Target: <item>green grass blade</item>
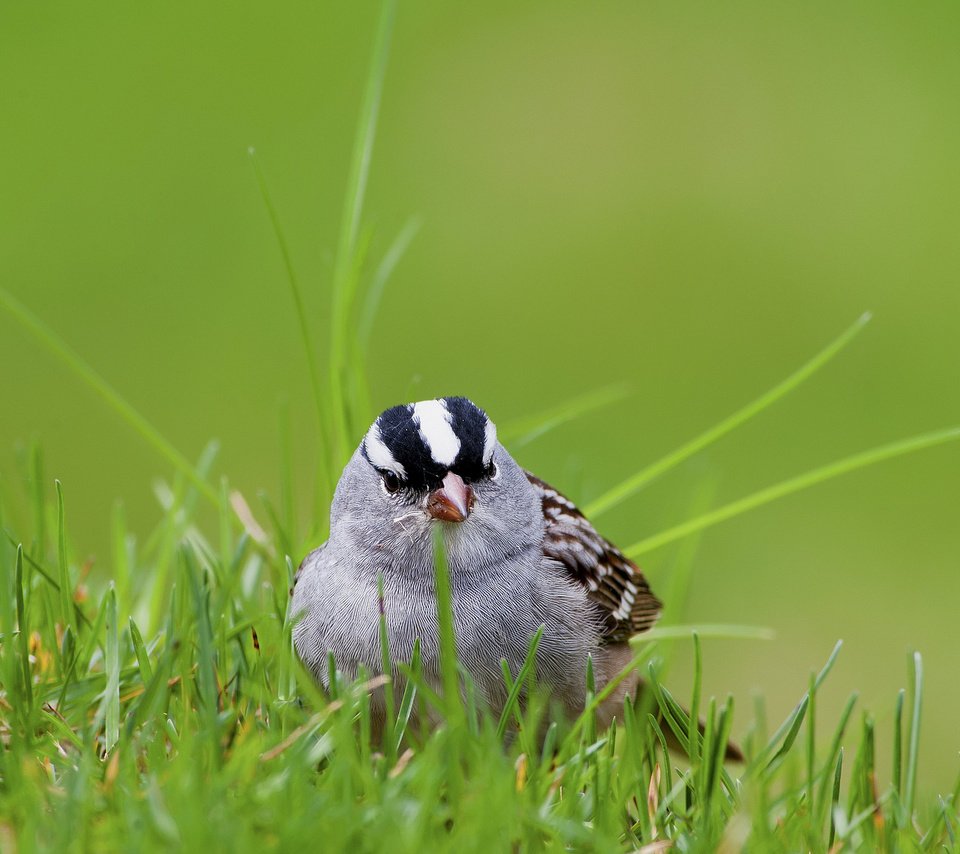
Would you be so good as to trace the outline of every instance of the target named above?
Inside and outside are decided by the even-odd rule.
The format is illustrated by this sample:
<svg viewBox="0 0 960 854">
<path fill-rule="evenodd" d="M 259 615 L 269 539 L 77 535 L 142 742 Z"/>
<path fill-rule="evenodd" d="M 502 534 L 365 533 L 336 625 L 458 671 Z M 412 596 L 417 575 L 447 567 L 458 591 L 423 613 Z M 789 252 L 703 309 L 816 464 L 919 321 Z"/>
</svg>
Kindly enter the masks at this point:
<svg viewBox="0 0 960 854">
<path fill-rule="evenodd" d="M 395 704 L 394 687 L 392 682 L 394 670 L 391 658 L 384 592 L 383 578 L 382 574 L 378 572 L 377 581 L 377 588 L 379 619 L 379 634 L 381 658 L 381 672 L 392 680 L 384 686 L 385 710 L 385 721 L 384 742 L 386 746 L 388 764 L 392 766 L 396 758 L 395 751 L 395 740 L 393 730 L 395 722 Z"/>
<path fill-rule="evenodd" d="M 16 556 L 15 575 L 15 594 L 19 649 L 19 655 L 22 673 L 23 691 L 27 709 L 33 709 L 32 677 L 29 654 L 29 641 L 30 629 L 27 621 L 23 583 L 23 547 L 18 543 Z"/>
<path fill-rule="evenodd" d="M 353 146 L 346 191 L 341 216 L 339 240 L 334 265 L 332 288 L 330 370 L 331 407 L 335 424 L 334 437 L 337 463 L 342 464 L 348 456 L 348 405 L 345 392 L 348 363 L 350 315 L 358 277 L 358 238 L 369 171 L 396 5 L 395 0 L 385 0 L 382 7 Z"/>
<path fill-rule="evenodd" d="M 753 626 L 729 624 L 698 624 L 684 625 L 678 624 L 669 626 L 656 626 L 631 640 L 636 643 L 644 643 L 655 640 L 691 640 L 694 634 L 698 634 L 702 638 L 710 637 L 715 638 L 758 640 L 772 640 L 777 636 L 771 628 Z"/>
<path fill-rule="evenodd" d="M 765 759 L 776 747 L 785 733 L 794 733 L 789 743 L 792 745 L 806 711 L 808 702 L 808 696 L 806 693 L 795 708 L 770 739 L 765 747 L 756 757 L 753 763 L 754 767 L 761 767 Z M 836 662 L 843 644 L 842 640 L 838 640 L 826 662 L 814 680 L 813 687 L 818 690 Z M 785 755 L 786 751 L 782 746 L 777 755 Z M 772 759 L 768 766 L 772 764 Z"/>
<path fill-rule="evenodd" d="M 584 740 L 586 744 L 594 744 L 597 740 L 596 704 L 594 701 L 597 695 L 594 671 L 594 656 L 588 653 L 586 665 L 585 723 L 584 728 Z"/>
<path fill-rule="evenodd" d="M 790 751 L 798 735 L 803 722 L 810 705 L 810 696 L 806 694 L 792 716 L 788 719 L 790 722 L 790 726 L 782 745 L 775 755 L 771 759 L 767 766 L 768 771 L 776 766 L 779 760 L 783 759 Z"/>
<path fill-rule="evenodd" d="M 817 691 L 815 683 L 816 674 L 811 672 L 809 679 L 809 687 L 808 691 L 809 705 L 806 717 L 807 726 L 806 733 L 807 737 L 806 744 L 806 789 L 807 801 L 812 811 L 815 800 L 815 776 L 816 724 L 816 699 Z"/>
<path fill-rule="evenodd" d="M 357 326 L 356 341 L 356 351 L 364 356 L 369 352 L 371 336 L 381 300 L 387 283 L 422 226 L 420 218 L 413 218 L 404 226 L 388 249 L 374 273 L 368 288 Z"/>
<path fill-rule="evenodd" d="M 903 801 L 907 815 L 911 816 L 913 812 L 917 775 L 922 701 L 923 680 L 922 659 L 919 652 L 915 652 L 912 657 L 913 671 L 913 685 L 911 711 L 910 733 L 906 766 L 905 785 Z"/>
<path fill-rule="evenodd" d="M 871 314 L 865 313 L 851 326 L 819 353 L 780 383 L 738 411 L 677 449 L 620 483 L 586 506 L 583 511 L 588 518 L 592 518 L 618 504 L 653 480 L 756 416 L 803 383 L 845 348 L 870 320 Z"/>
<path fill-rule="evenodd" d="M 106 633 L 105 668 L 107 680 L 104 698 L 105 706 L 105 751 L 109 754 L 119 741 L 120 700 L 119 696 L 120 676 L 119 645 L 119 633 L 117 621 L 117 601 L 115 587 L 111 584 L 108 589 L 104 603 L 106 611 L 105 629 Z"/>
<path fill-rule="evenodd" d="M 960 428 L 954 427 L 894 442 L 847 457 L 768 487 L 639 541 L 623 551 L 633 559 L 696 532 L 712 526 L 781 498 L 845 474 L 897 457 L 960 439 Z"/>
<path fill-rule="evenodd" d="M 153 672 L 149 657 L 139 629 L 132 616 L 128 623 L 131 639 L 138 664 L 143 684 L 146 685 L 151 682 Z"/>
<path fill-rule="evenodd" d="M 498 428 L 498 436 L 501 442 L 515 450 L 521 448 L 554 429 L 585 414 L 623 400 L 630 392 L 630 387 L 623 383 L 609 385 L 573 398 L 547 410 L 523 418 L 510 421 Z"/>
<path fill-rule="evenodd" d="M 329 441 L 329 432 L 325 415 L 316 356 L 311 340 L 310 325 L 298 277 L 293 263 L 292 256 L 277 210 L 272 200 L 263 170 L 260 165 L 254 147 L 249 147 L 248 152 L 263 202 L 267 210 L 278 246 L 280 250 L 297 317 L 299 331 L 304 352 L 322 449 L 327 449 Z M 330 477 L 327 465 L 327 455 L 322 452 L 318 454 L 319 476 L 321 484 L 330 485 Z"/>
<path fill-rule="evenodd" d="M 501 663 L 508 687 L 509 693 L 497 724 L 497 738 L 503 738 L 510 717 L 516 713 L 520 695 L 527 683 L 529 677 L 535 667 L 537 650 L 545 627 L 541 625 L 531 639 L 525 659 L 515 680 L 510 685 L 509 678 L 510 674 L 504 659 Z"/>
<path fill-rule="evenodd" d="M 903 796 L 902 781 L 902 772 L 903 768 L 902 757 L 902 740 L 903 712 L 905 696 L 905 692 L 902 688 L 898 693 L 895 707 L 893 740 L 892 781 L 893 789 L 902 803 Z"/>
<path fill-rule="evenodd" d="M 60 584 L 55 574 L 28 553 L 24 553 L 24 559 L 31 569 L 44 579 L 59 596 Z M 75 617 L 78 622 L 88 626 L 91 625 L 89 619 L 77 603 L 74 603 L 73 610 Z M 11 545 L 15 548 L 19 545 L 19 541 L 13 536 L 11 532 L 4 528 L 0 528 L 4 536 Z"/>
<path fill-rule="evenodd" d="M 649 662 L 656 644 L 642 643 L 646 635 L 637 637 L 637 642 L 640 647 L 628 664 L 618 673 L 608 680 L 601 690 L 597 692 L 585 706 L 584 710 L 576 720 L 571 729 L 571 734 L 577 733 L 584 728 L 602 703 L 615 692 L 618 686 L 640 666 Z"/>
<path fill-rule="evenodd" d="M 199 709 L 208 741 L 208 748 L 211 759 L 216 766 L 222 758 L 220 748 L 219 727 L 217 721 L 219 700 L 217 688 L 216 663 L 212 629 L 208 607 L 208 598 L 202 582 L 202 571 L 189 545 L 184 544 L 180 551 L 182 567 L 192 595 L 197 641 L 197 680 L 199 691 Z"/>
<path fill-rule="evenodd" d="M 417 687 L 414 680 L 407 680 L 404 689 L 400 704 L 395 732 L 394 755 L 398 753 L 410 721 L 417 693 Z M 419 674 L 421 669 L 420 652 L 420 641 L 419 637 L 415 639 L 409 668 L 414 674 Z"/>
<path fill-rule="evenodd" d="M 86 383 L 148 443 L 179 471 L 193 482 L 208 501 L 216 505 L 218 498 L 216 491 L 197 474 L 187 458 L 178 451 L 129 403 L 51 329 L 7 291 L 0 289 L 0 302 L 15 318 L 18 322 Z"/>
<path fill-rule="evenodd" d="M 699 634 L 695 631 L 692 637 L 694 649 L 694 679 L 688 729 L 689 760 L 692 767 L 696 767 L 699 760 L 697 735 L 700 716 L 700 707 L 702 683 L 702 654 Z"/>
<path fill-rule="evenodd" d="M 830 825 L 828 841 L 828 850 L 833 850 L 836 833 L 834 814 L 839 803 L 843 761 L 843 750 L 841 747 L 837 760 L 833 778 L 833 786 L 831 795 L 830 818 Z"/>
<path fill-rule="evenodd" d="M 858 699 L 858 695 L 854 692 L 848 699 L 840 716 L 839 722 L 835 730 L 826 762 L 824 768 L 825 777 L 817 810 L 817 821 L 822 821 L 824 810 L 832 809 L 830 801 L 830 785 L 829 772 L 834 765 L 838 756 L 842 754 L 841 742 L 853 710 Z"/>
<path fill-rule="evenodd" d="M 58 534 L 58 556 L 60 615 L 64 629 L 69 627 L 76 635 L 76 623 L 74 617 L 73 588 L 70 578 L 66 552 L 63 492 L 61 482 L 56 479 Z"/>
<path fill-rule="evenodd" d="M 436 597 L 439 641 L 441 661 L 441 678 L 444 691 L 444 701 L 449 721 L 460 722 L 464 713 L 460 693 L 460 685 L 450 575 L 441 533 L 439 529 L 434 530 L 435 593 Z"/>
</svg>

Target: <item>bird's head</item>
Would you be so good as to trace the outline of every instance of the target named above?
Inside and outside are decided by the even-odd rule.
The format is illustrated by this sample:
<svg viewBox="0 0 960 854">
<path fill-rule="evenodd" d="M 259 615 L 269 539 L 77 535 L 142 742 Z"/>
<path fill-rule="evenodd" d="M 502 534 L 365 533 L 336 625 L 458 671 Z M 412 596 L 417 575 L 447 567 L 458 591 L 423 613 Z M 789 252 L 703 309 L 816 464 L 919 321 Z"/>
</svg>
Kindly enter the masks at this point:
<svg viewBox="0 0 960 854">
<path fill-rule="evenodd" d="M 451 569 L 478 569 L 539 542 L 543 530 L 535 495 L 524 473 L 498 441 L 496 427 L 484 411 L 464 397 L 448 397 L 392 407 L 375 420 L 341 475 L 331 513 L 331 538 L 360 551 L 362 560 L 375 567 L 390 563 L 412 572 L 431 569 L 433 530 L 441 530 Z"/>
</svg>

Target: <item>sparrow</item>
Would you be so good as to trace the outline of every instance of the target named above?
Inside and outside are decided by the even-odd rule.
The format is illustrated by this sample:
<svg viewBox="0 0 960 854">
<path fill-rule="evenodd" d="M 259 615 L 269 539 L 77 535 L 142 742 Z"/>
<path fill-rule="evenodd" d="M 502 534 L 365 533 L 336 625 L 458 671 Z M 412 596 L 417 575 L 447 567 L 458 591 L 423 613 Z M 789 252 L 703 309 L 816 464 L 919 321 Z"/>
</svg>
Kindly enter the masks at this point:
<svg viewBox="0 0 960 854">
<path fill-rule="evenodd" d="M 508 699 L 500 662 L 505 659 L 515 677 L 525 660 L 532 635 L 543 626 L 535 661 L 537 684 L 571 718 L 584 711 L 588 658 L 592 658 L 595 686 L 598 691 L 632 661 L 628 639 L 651 628 L 663 608 L 638 567 L 599 533 L 568 497 L 518 465 L 497 438 L 497 428 L 484 411 L 465 397 L 448 397 L 392 407 L 377 417 L 344 469 L 331 503 L 329 539 L 305 558 L 295 577 L 290 613 L 295 621 L 292 638 L 300 659 L 322 685 L 329 688 L 328 657 L 332 653 L 338 671 L 350 678 L 382 671 L 379 613 L 383 607 L 392 659 L 409 662 L 418 639 L 424 678 L 438 687 L 441 681 L 435 581 L 434 532 L 439 531 L 449 571 L 458 658 L 474 682 L 477 696 L 496 714 Z M 600 723 L 609 723 L 640 684 L 635 672 L 599 707 Z M 382 726 L 385 702 L 376 696 L 371 701 L 373 724 Z M 383 599 L 377 594 L 382 577 Z"/>
</svg>

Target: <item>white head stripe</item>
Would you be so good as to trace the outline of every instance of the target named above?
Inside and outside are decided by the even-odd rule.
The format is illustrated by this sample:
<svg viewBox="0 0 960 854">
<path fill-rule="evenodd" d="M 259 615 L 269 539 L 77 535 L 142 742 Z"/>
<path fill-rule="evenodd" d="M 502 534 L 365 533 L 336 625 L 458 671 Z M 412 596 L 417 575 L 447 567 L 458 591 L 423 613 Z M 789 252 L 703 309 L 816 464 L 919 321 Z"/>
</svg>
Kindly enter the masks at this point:
<svg viewBox="0 0 960 854">
<path fill-rule="evenodd" d="M 413 418 L 421 436 L 434 461 L 439 465 L 450 466 L 454 463 L 461 446 L 460 440 L 452 429 L 450 422 L 450 414 L 443 402 L 439 400 L 429 400 L 413 404 Z"/>
<path fill-rule="evenodd" d="M 378 423 L 376 421 L 366 435 L 364 442 L 364 448 L 367 456 L 371 463 L 377 468 L 391 471 L 401 477 L 406 477 L 406 472 L 404 466 L 396 460 L 387 446 L 383 441 Z"/>
<path fill-rule="evenodd" d="M 482 458 L 484 466 L 489 466 L 494 452 L 497 441 L 497 433 L 495 424 L 488 417 L 485 424 L 484 435 L 483 457 Z"/>
</svg>

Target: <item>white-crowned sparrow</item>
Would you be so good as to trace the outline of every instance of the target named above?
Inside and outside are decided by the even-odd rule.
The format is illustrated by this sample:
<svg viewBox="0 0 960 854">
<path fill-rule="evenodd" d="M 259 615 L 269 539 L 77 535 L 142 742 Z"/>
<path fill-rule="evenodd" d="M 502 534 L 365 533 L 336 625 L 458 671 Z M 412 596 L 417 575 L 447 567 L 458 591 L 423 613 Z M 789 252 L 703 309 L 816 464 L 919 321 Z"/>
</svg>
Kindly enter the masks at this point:
<svg viewBox="0 0 960 854">
<path fill-rule="evenodd" d="M 596 531 L 568 498 L 521 468 L 497 440 L 496 427 L 483 411 L 464 397 L 449 397 L 389 408 L 376 419 L 343 471 L 332 502 L 329 540 L 306 557 L 297 573 L 291 606 L 296 651 L 318 680 L 326 685 L 329 652 L 342 673 L 354 677 L 362 666 L 370 675 L 382 670 L 379 625 L 378 575 L 382 577 L 389 641 L 394 659 L 408 662 L 419 637 L 424 677 L 440 684 L 433 531 L 439 527 L 449 568 L 459 659 L 472 677 L 481 698 L 496 712 L 506 700 L 501 658 L 516 676 L 525 658 L 531 636 L 544 625 L 536 659 L 537 680 L 571 716 L 584 708 L 587 656 L 592 655 L 596 684 L 599 689 L 631 659 L 626 639 L 651 627 L 662 609 L 639 569 Z M 638 680 L 627 680 L 602 710 L 609 719 Z M 374 719 L 382 715 L 382 697 L 374 705 Z"/>
</svg>

